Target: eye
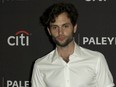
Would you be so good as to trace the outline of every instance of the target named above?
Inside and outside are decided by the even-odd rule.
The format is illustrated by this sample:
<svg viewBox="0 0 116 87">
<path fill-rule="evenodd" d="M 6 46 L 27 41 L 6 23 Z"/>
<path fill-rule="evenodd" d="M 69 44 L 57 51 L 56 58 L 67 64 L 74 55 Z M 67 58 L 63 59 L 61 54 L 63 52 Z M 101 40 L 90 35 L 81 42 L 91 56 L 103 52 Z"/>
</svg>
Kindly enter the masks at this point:
<svg viewBox="0 0 116 87">
<path fill-rule="evenodd" d="M 58 26 L 51 26 L 50 28 L 53 30 L 58 29 Z"/>
<path fill-rule="evenodd" d="M 64 26 L 63 24 L 63 28 L 69 28 L 71 26 L 69 24 L 65 24 Z"/>
<path fill-rule="evenodd" d="M 65 28 L 69 27 L 69 25 L 64 25 Z"/>
</svg>

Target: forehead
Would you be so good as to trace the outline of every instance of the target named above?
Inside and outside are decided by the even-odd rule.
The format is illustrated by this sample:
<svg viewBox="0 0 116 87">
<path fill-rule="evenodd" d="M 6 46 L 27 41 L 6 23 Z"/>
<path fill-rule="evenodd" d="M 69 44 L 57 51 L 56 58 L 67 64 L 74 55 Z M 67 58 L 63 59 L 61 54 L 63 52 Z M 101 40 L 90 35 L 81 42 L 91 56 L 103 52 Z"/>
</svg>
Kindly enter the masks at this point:
<svg viewBox="0 0 116 87">
<path fill-rule="evenodd" d="M 52 25 L 61 25 L 67 23 L 71 23 L 70 18 L 69 18 L 67 13 L 66 12 L 62 13 L 55 18 L 55 22 L 49 24 Z"/>
</svg>

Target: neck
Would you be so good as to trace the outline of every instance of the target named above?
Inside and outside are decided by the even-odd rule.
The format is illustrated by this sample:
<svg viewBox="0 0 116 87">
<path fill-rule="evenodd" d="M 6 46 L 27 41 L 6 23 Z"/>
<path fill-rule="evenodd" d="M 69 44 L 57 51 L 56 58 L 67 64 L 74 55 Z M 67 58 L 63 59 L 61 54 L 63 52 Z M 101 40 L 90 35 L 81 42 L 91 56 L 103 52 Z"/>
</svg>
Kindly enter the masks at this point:
<svg viewBox="0 0 116 87">
<path fill-rule="evenodd" d="M 70 42 L 67 46 L 63 47 L 57 46 L 57 50 L 59 55 L 62 57 L 64 61 L 68 62 L 69 61 L 69 57 L 72 53 L 73 55 L 74 49 L 74 40 Z"/>
</svg>

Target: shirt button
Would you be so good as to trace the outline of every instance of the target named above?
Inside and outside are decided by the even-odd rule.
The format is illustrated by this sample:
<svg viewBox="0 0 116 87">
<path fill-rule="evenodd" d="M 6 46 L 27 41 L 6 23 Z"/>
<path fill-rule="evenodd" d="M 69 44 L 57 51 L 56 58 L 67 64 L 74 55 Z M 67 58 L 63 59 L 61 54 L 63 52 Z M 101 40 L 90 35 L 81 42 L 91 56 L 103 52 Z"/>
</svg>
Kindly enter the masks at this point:
<svg viewBox="0 0 116 87">
<path fill-rule="evenodd" d="M 69 82 L 69 80 L 66 81 Z"/>
</svg>

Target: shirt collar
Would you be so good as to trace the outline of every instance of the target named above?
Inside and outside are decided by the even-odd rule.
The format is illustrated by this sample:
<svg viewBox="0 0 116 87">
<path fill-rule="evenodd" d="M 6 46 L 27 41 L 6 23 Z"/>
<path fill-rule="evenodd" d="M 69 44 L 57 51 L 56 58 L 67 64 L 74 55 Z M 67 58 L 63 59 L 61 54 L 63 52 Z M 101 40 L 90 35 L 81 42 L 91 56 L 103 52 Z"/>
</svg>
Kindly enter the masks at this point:
<svg viewBox="0 0 116 87">
<path fill-rule="evenodd" d="M 75 45 L 73 54 L 70 56 L 80 57 L 81 55 L 81 53 L 80 46 L 75 43 L 77 42 L 74 42 Z M 56 48 L 53 53 L 52 60 L 53 63 L 56 59 L 60 58 L 60 57 L 57 50 L 57 48 Z"/>
</svg>

